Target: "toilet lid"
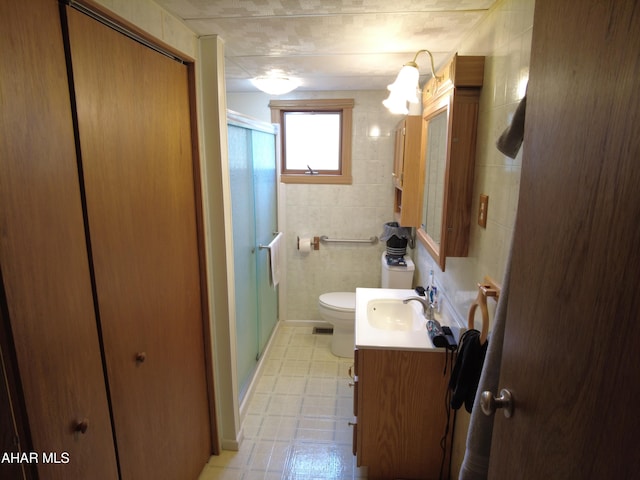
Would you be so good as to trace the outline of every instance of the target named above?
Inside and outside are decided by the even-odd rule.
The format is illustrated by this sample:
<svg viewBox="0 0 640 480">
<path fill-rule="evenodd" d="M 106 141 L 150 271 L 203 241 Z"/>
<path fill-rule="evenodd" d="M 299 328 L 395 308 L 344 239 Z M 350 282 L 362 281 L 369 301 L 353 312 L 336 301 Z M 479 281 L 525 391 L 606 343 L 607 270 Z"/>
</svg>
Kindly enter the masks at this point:
<svg viewBox="0 0 640 480">
<path fill-rule="evenodd" d="M 355 311 L 356 296 L 354 292 L 333 292 L 320 295 L 319 300 L 320 304 L 328 308 L 340 311 Z"/>
</svg>

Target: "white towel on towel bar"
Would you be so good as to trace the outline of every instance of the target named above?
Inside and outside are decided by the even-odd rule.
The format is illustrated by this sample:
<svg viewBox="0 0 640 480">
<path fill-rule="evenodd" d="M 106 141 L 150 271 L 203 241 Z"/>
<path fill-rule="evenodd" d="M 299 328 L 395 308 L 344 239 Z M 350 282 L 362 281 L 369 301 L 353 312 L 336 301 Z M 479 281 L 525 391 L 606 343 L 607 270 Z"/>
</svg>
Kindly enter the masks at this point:
<svg viewBox="0 0 640 480">
<path fill-rule="evenodd" d="M 270 269 L 270 281 L 271 285 L 275 288 L 278 284 L 280 280 L 281 272 L 281 246 L 283 234 L 282 232 L 278 232 L 276 236 L 270 243 L 268 246 Z"/>
</svg>

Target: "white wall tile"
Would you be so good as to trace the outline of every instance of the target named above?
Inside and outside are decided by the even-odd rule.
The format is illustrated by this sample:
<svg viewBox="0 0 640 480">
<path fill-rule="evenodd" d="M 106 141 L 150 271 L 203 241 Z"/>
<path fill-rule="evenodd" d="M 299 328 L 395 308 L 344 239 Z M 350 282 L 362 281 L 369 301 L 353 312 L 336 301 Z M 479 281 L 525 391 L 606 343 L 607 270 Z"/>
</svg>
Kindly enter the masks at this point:
<svg viewBox="0 0 640 480">
<path fill-rule="evenodd" d="M 352 153 L 353 185 L 281 185 L 286 191 L 286 236 L 293 240 L 287 244 L 287 259 L 286 304 L 283 319 L 298 320 L 320 320 L 317 304 L 319 295 L 331 291 L 355 291 L 356 287 L 380 285 L 380 255 L 384 248 L 384 242 L 376 245 L 321 244 L 320 250 L 302 254 L 295 249 L 296 236 L 315 236 L 326 235 L 332 238 L 369 238 L 382 232 L 384 223 L 393 220 L 391 175 L 393 159 L 393 139 L 390 133 L 401 118 L 388 113 L 381 103 L 385 96 L 385 92 L 349 91 L 345 92 L 320 92 L 297 94 L 289 94 L 286 98 L 354 98 Z M 371 134 L 374 127 L 376 135 Z"/>
</svg>

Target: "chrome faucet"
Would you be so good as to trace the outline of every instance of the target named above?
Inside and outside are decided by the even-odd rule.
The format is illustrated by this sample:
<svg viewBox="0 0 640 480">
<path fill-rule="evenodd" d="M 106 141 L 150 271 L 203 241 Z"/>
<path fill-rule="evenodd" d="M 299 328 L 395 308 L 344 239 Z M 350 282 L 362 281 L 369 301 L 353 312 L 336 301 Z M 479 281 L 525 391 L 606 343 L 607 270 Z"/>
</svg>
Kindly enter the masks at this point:
<svg viewBox="0 0 640 480">
<path fill-rule="evenodd" d="M 434 311 L 434 305 L 428 301 L 424 298 L 415 296 L 416 297 L 410 297 L 403 300 L 403 303 L 406 304 L 412 300 L 417 301 L 422 305 L 423 309 L 423 314 L 427 320 L 435 320 Z"/>
</svg>

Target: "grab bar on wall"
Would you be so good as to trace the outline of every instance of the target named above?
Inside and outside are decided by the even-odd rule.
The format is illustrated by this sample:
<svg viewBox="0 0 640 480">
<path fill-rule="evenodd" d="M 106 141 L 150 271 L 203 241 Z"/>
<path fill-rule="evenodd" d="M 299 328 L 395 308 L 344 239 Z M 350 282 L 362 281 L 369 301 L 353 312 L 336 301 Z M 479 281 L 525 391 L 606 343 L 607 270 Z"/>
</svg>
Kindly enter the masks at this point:
<svg viewBox="0 0 640 480">
<path fill-rule="evenodd" d="M 320 241 L 324 243 L 356 243 L 375 244 L 379 241 L 377 236 L 373 236 L 368 239 L 335 239 L 329 238 L 325 235 L 320 237 Z"/>
</svg>

